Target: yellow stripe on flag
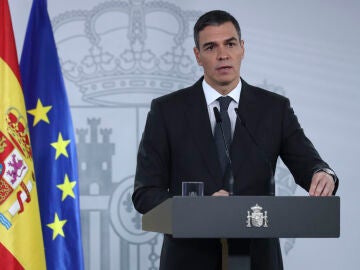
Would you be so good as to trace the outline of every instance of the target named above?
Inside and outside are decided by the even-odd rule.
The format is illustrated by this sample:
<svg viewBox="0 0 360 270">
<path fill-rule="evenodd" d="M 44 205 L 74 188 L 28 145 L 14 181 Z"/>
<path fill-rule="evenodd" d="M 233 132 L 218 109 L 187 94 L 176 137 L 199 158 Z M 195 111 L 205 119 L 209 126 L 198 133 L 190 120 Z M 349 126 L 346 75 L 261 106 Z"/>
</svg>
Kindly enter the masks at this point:
<svg viewBox="0 0 360 270">
<path fill-rule="evenodd" d="M 22 265 L 24 269 L 46 269 L 45 259 L 39 212 L 38 201 L 31 151 L 24 100 L 22 89 L 17 78 L 5 61 L 0 57 L 0 191 L 0 242 L 18 261 Z M 8 269 L 1 261 L 0 268 Z"/>
</svg>

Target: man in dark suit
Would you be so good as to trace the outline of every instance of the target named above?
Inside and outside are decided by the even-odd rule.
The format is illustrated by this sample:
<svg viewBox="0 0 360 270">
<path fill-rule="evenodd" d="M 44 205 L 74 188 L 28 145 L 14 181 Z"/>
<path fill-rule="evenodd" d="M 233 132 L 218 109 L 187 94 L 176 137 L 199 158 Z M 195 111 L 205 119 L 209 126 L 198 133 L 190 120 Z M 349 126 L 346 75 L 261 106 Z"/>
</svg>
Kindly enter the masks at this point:
<svg viewBox="0 0 360 270">
<path fill-rule="evenodd" d="M 182 181 L 204 181 L 204 196 L 229 196 L 227 177 L 230 168 L 216 138 L 219 127 L 212 112 L 214 107 L 220 108 L 224 128 L 229 130 L 229 147 L 234 178 L 234 195 L 268 195 L 271 188 L 270 175 L 274 173 L 276 162 L 279 156 L 289 168 L 297 183 L 313 196 L 328 196 L 334 194 L 337 188 L 338 181 L 333 171 L 321 158 L 302 130 L 287 98 L 250 85 L 240 77 L 240 67 L 244 54 L 244 43 L 241 37 L 239 24 L 233 16 L 223 11 L 211 11 L 200 17 L 194 28 L 195 47 L 194 51 L 198 64 L 204 68 L 204 76 L 192 86 L 153 100 L 139 148 L 133 202 L 136 209 L 141 213 L 145 213 L 168 198 L 181 194 Z M 221 268 L 221 244 L 219 239 L 176 239 L 169 235 L 165 235 L 161 255 L 160 270 L 217 270 Z M 252 270 L 283 269 L 281 254 L 278 239 L 239 239 L 229 241 L 229 248 L 250 254 Z M 237 118 L 234 108 L 237 108 L 243 124 Z M 261 155 L 260 150 L 267 156 Z"/>
</svg>

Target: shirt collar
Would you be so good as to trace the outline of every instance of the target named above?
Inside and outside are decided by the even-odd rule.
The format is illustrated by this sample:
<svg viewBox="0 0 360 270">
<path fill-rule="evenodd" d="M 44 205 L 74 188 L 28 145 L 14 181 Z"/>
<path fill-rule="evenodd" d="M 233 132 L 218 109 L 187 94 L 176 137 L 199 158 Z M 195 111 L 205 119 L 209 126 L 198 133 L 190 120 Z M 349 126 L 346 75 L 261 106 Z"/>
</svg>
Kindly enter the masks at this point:
<svg viewBox="0 0 360 270">
<path fill-rule="evenodd" d="M 202 84 L 203 89 L 206 101 L 208 106 L 222 96 L 219 92 L 218 92 L 205 81 L 205 79 L 203 79 Z M 230 96 L 237 104 L 239 101 L 242 84 L 240 79 L 239 82 L 235 88 L 229 92 L 227 96 Z"/>
</svg>

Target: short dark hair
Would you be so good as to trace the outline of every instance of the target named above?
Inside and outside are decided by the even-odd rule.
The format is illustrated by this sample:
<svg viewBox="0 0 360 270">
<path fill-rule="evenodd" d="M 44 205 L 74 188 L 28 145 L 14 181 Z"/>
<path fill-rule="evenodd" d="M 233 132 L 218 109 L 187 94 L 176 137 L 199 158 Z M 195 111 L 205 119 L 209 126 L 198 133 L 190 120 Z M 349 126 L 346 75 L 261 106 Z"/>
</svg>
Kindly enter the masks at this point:
<svg viewBox="0 0 360 270">
<path fill-rule="evenodd" d="M 194 39 L 196 47 L 199 49 L 199 32 L 202 31 L 205 27 L 210 26 L 218 26 L 223 24 L 227 22 L 231 22 L 234 26 L 238 33 L 239 38 L 241 41 L 241 32 L 239 24 L 237 20 L 229 13 L 225 11 L 219 10 L 214 10 L 206 13 L 201 16 L 197 21 L 194 27 Z"/>
</svg>

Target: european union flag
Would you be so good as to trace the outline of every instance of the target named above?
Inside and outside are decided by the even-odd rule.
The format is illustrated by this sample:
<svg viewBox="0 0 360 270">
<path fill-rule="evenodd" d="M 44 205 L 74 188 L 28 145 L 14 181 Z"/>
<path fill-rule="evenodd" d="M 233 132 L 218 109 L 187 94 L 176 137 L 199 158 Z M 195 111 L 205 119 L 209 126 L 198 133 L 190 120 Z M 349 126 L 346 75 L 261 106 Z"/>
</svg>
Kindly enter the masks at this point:
<svg viewBox="0 0 360 270">
<path fill-rule="evenodd" d="M 55 43 L 51 25 L 47 10 L 47 0 L 34 0 L 29 20 L 20 64 L 26 107 L 29 118 L 29 127 L 38 193 L 47 269 L 83 269 L 83 256 L 82 252 L 79 199 L 79 188 L 77 166 L 76 145 L 70 111 L 60 67 Z"/>
</svg>

